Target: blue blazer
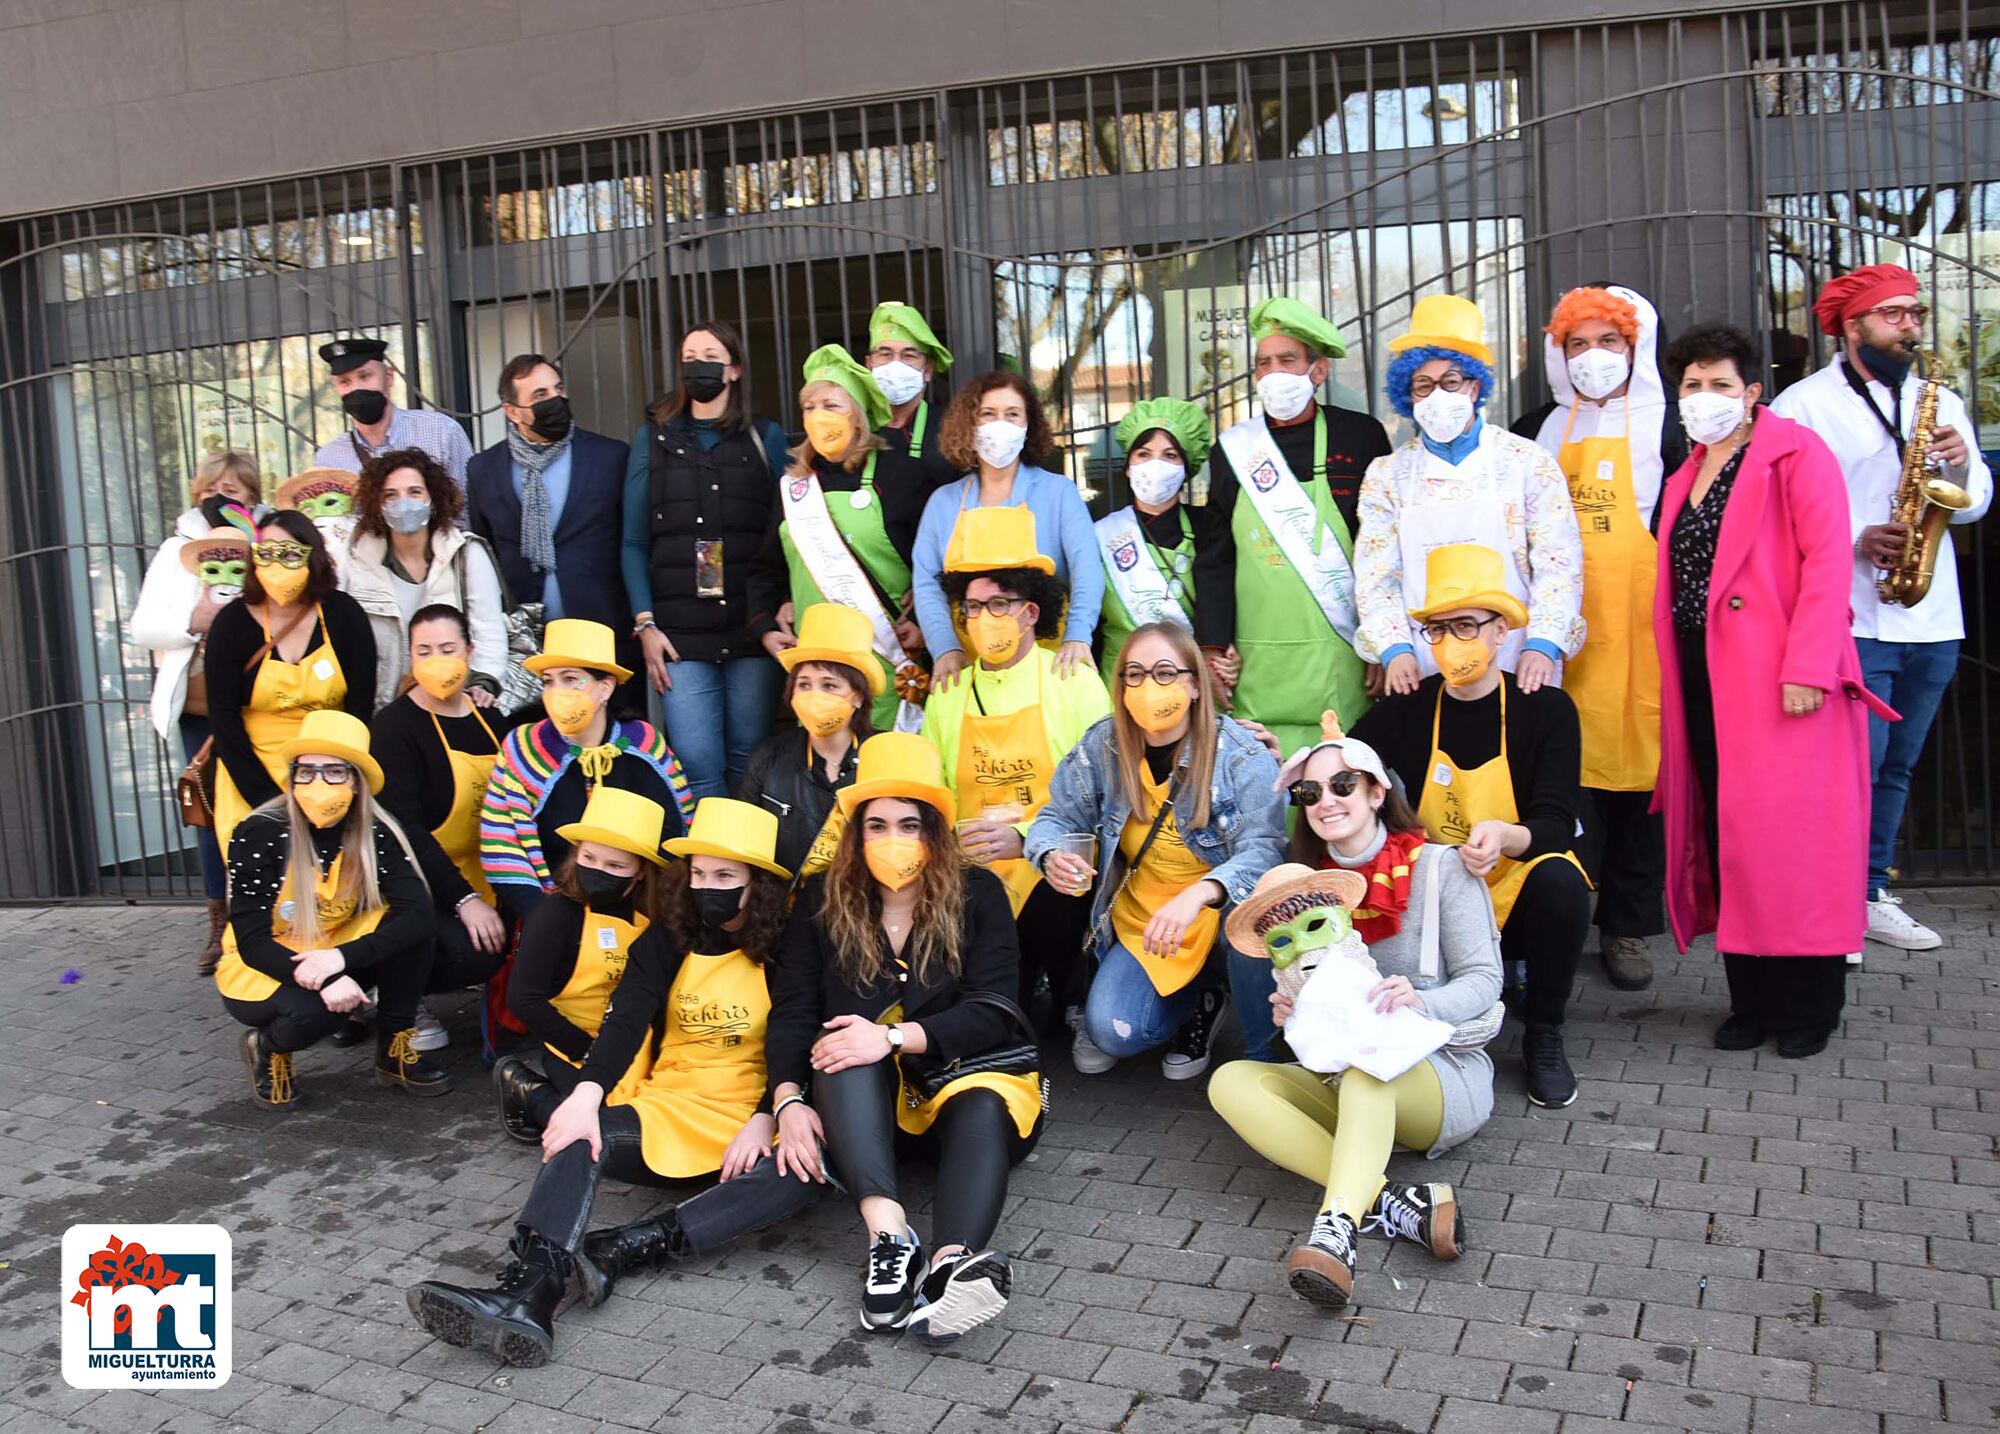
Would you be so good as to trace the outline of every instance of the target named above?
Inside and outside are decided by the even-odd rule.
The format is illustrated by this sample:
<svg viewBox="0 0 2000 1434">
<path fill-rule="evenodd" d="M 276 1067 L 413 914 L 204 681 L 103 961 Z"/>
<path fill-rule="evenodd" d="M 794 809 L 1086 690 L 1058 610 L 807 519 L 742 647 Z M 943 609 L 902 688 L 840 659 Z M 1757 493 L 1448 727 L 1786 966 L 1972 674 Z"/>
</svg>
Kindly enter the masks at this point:
<svg viewBox="0 0 2000 1434">
<path fill-rule="evenodd" d="M 624 475 L 628 457 L 627 443 L 577 428 L 571 442 L 569 489 L 553 537 L 566 616 L 605 623 L 622 637 L 631 627 L 632 617 L 620 570 Z M 492 546 L 515 603 L 540 602 L 544 577 L 530 566 L 521 553 L 521 506 L 512 478 L 510 453 L 505 441 L 476 454 L 467 464 L 467 525 Z"/>
</svg>

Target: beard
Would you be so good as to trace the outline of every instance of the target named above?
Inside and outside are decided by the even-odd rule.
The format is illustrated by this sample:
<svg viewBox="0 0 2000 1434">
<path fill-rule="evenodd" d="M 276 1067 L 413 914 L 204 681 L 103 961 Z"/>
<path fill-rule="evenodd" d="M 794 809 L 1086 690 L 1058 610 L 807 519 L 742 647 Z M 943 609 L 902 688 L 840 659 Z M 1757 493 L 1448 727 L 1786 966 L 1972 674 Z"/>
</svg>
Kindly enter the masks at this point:
<svg viewBox="0 0 2000 1434">
<path fill-rule="evenodd" d="M 1899 362 L 1909 362 L 1915 355 L 1918 337 L 1903 328 L 1891 329 L 1866 320 L 1861 324 L 1860 338 L 1863 344 Z"/>
</svg>

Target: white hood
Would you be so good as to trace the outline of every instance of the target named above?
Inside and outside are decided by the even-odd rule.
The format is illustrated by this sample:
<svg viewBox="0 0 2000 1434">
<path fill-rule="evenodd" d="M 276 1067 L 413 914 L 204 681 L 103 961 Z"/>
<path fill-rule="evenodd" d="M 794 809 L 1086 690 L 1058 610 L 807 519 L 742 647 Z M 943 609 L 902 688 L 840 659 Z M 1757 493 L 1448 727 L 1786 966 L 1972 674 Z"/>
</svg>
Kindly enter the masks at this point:
<svg viewBox="0 0 2000 1434">
<path fill-rule="evenodd" d="M 1658 362 L 1658 315 L 1654 307 L 1642 294 L 1621 285 L 1609 285 L 1606 291 L 1633 305 L 1638 318 L 1638 336 L 1633 352 L 1632 377 L 1625 395 L 1599 404 L 1580 399 L 1569 379 L 1565 354 L 1552 335 L 1544 335 L 1545 368 L 1555 405 L 1537 435 L 1537 442 L 1552 454 L 1558 453 L 1567 435 L 1570 441 L 1628 432 L 1635 499 L 1642 522 L 1650 526 L 1664 478 L 1662 438 L 1667 416 L 1667 398 Z"/>
</svg>

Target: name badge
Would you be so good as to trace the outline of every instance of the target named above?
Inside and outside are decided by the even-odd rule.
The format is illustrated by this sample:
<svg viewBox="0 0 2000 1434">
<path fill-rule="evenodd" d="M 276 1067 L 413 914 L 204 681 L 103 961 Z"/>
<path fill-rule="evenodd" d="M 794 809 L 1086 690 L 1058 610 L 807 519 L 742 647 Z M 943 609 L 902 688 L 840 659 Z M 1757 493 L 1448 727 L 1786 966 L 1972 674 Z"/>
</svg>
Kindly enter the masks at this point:
<svg viewBox="0 0 2000 1434">
<path fill-rule="evenodd" d="M 856 489 L 850 496 L 849 501 L 850 507 L 856 510 L 864 510 L 870 506 L 873 496 L 869 489 Z"/>
<path fill-rule="evenodd" d="M 609 952 L 618 948 L 618 934 L 614 929 L 608 926 L 599 926 L 597 930 L 598 943 L 601 950 Z"/>
<path fill-rule="evenodd" d="M 314 664 L 312 671 L 314 678 L 321 681 L 329 680 L 334 674 L 335 668 L 333 662 L 329 659 L 323 658 Z"/>
<path fill-rule="evenodd" d="M 1603 459 L 1599 461 L 1597 477 L 1599 482 L 1608 484 L 1615 481 L 1616 473 L 1616 466 L 1614 461 L 1609 459 Z"/>
<path fill-rule="evenodd" d="M 1452 783 L 1453 777 L 1452 770 L 1447 764 L 1440 762 L 1434 768 L 1431 779 L 1434 784 L 1443 787 L 1449 787 Z"/>
</svg>

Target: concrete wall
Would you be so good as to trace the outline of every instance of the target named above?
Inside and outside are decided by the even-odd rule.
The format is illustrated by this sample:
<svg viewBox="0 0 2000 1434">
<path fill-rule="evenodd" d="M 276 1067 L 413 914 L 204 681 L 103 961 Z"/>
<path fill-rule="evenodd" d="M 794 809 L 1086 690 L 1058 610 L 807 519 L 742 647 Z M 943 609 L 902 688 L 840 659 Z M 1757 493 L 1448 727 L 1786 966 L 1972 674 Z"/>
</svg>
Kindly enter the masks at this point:
<svg viewBox="0 0 2000 1434">
<path fill-rule="evenodd" d="M 1746 8 L 1725 0 L 1222 0 L 481 0 L 0 0 L 0 216 L 628 126 L 1067 70 L 1376 39 L 1454 35 L 1506 27 Z"/>
</svg>

